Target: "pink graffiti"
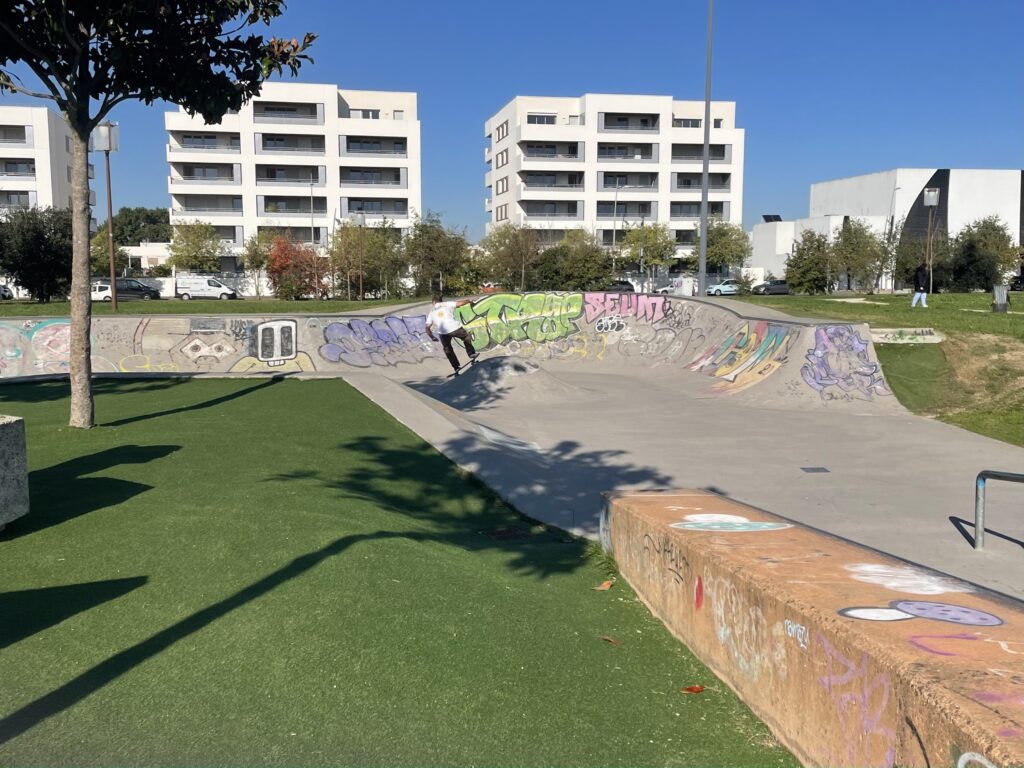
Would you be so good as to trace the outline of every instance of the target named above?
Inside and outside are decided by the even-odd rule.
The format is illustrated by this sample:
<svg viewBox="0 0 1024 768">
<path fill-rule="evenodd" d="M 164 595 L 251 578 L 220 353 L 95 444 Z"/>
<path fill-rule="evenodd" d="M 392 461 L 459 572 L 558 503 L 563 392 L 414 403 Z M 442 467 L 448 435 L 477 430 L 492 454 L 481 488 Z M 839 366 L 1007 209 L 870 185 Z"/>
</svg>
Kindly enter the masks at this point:
<svg viewBox="0 0 1024 768">
<path fill-rule="evenodd" d="M 601 317 L 617 315 L 624 317 L 635 317 L 639 320 L 652 323 L 662 320 L 665 316 L 664 305 L 665 307 L 666 296 L 651 296 L 643 294 L 623 293 L 587 293 L 583 296 L 587 323 L 592 323 Z"/>
<path fill-rule="evenodd" d="M 950 657 L 958 654 L 948 651 L 938 650 L 923 642 L 925 640 L 967 640 L 972 641 L 980 639 L 977 635 L 966 633 L 960 633 L 956 634 L 936 635 L 913 635 L 908 638 L 910 644 L 933 655 Z"/>
<path fill-rule="evenodd" d="M 891 685 L 888 675 L 883 672 L 872 676 L 869 671 L 869 661 L 867 653 L 863 653 L 859 662 L 848 659 L 832 645 L 826 637 L 820 633 L 815 638 L 826 654 L 827 674 L 819 678 L 820 684 L 825 688 L 833 702 L 846 737 L 847 763 L 853 765 L 868 765 L 871 761 L 871 739 L 879 740 L 885 748 L 884 764 L 891 767 L 895 761 L 895 730 L 882 723 L 890 703 Z"/>
</svg>

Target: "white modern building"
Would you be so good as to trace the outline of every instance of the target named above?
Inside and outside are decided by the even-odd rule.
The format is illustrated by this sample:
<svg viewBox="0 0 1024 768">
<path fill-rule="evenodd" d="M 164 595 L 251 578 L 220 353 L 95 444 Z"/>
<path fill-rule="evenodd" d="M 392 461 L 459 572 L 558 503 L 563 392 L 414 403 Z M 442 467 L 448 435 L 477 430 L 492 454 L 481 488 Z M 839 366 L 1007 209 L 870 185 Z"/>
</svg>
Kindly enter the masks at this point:
<svg viewBox="0 0 1024 768">
<path fill-rule="evenodd" d="M 72 158 L 70 130 L 62 116 L 44 107 L 0 106 L 0 210 L 34 207 L 66 208 L 71 206 L 71 170 Z M 90 191 L 90 204 L 95 204 L 95 195 Z M 92 164 L 89 168 L 90 179 L 94 176 Z"/>
<path fill-rule="evenodd" d="M 559 242 L 567 230 L 581 228 L 595 233 L 607 247 L 620 242 L 624 225 L 664 223 L 674 234 L 681 253 L 695 245 L 700 215 L 704 101 L 678 101 L 669 96 L 587 94 L 570 98 L 518 96 L 485 123 L 486 188 L 485 209 L 491 215 L 488 229 L 507 223 L 534 228 L 543 246 Z M 737 224 L 742 221 L 744 130 L 736 127 L 734 102 L 714 101 L 711 106 L 709 215 Z"/>
<path fill-rule="evenodd" d="M 1024 170 L 946 169 L 922 169 L 900 168 L 881 172 L 812 184 L 810 190 L 809 217 L 790 221 L 766 221 L 753 226 L 751 266 L 762 268 L 776 276 L 784 276 L 786 259 L 805 230 L 811 230 L 833 239 L 847 218 L 860 220 L 880 236 L 902 221 L 902 239 L 924 240 L 927 234 L 929 209 L 924 205 L 924 189 L 938 189 L 938 202 L 933 211 L 933 232 L 954 236 L 965 226 L 983 217 L 998 216 L 1007 227 L 1018 246 L 1024 243 Z"/>
<path fill-rule="evenodd" d="M 406 230 L 421 207 L 420 136 L 416 93 L 346 90 L 333 85 L 270 82 L 241 111 L 225 115 L 220 124 L 208 125 L 199 116 L 191 117 L 182 110 L 165 114 L 172 225 L 199 222 L 212 223 L 231 246 L 240 247 L 245 239 L 262 230 L 277 231 L 303 241 L 325 244 L 333 228 L 345 220 L 372 226 L 386 219 L 396 228 Z"/>
</svg>

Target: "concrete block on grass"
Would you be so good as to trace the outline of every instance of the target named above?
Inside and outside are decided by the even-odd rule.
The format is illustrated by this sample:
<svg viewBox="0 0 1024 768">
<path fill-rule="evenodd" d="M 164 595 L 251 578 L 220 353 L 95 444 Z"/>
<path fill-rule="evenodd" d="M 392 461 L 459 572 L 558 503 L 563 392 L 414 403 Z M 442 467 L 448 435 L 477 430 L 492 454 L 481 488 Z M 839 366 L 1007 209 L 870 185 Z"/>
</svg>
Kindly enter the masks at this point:
<svg viewBox="0 0 1024 768">
<path fill-rule="evenodd" d="M 29 513 L 29 504 L 28 469 L 24 423 L 23 418 L 0 415 L 0 530 L 9 522 Z"/>
</svg>

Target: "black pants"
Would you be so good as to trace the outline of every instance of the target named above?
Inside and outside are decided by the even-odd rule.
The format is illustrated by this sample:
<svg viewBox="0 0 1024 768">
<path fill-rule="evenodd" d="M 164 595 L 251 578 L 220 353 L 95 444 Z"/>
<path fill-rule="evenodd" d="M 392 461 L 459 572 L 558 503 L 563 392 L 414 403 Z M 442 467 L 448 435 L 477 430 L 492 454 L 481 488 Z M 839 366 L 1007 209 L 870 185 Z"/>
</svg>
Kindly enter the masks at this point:
<svg viewBox="0 0 1024 768">
<path fill-rule="evenodd" d="M 441 334 L 440 337 L 443 349 L 447 358 L 455 371 L 461 367 L 452 346 L 452 339 L 457 338 L 463 341 L 467 354 L 472 358 L 476 353 L 475 349 L 472 343 L 470 335 L 464 328 L 460 328 L 450 334 Z"/>
</svg>

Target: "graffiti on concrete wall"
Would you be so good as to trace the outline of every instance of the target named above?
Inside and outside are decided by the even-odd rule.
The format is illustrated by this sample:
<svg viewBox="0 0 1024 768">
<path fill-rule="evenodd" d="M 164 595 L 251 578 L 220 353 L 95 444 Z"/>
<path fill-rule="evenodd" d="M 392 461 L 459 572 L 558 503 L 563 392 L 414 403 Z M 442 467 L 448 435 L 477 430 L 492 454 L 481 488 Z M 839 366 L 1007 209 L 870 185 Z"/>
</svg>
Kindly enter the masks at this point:
<svg viewBox="0 0 1024 768">
<path fill-rule="evenodd" d="M 458 310 L 465 329 L 471 334 L 474 346 L 479 349 L 500 346 L 512 341 L 542 343 L 564 339 L 579 332 L 580 328 L 577 321 L 583 313 L 583 295 L 578 293 L 564 293 L 545 292 L 520 294 L 512 293 L 491 294 Z"/>
<path fill-rule="evenodd" d="M 965 582 L 935 574 L 916 567 L 881 563 L 851 563 L 843 566 L 853 579 L 863 582 L 880 585 L 895 591 L 921 595 L 937 595 L 951 592 L 970 593 L 975 591 L 973 587 Z"/>
<path fill-rule="evenodd" d="M 585 293 L 584 300 L 586 323 L 591 324 L 600 319 L 607 317 L 635 318 L 648 323 L 657 323 L 665 317 L 666 296 L 628 293 Z"/>
<path fill-rule="evenodd" d="M 863 399 L 870 400 L 875 396 L 892 394 L 883 378 L 879 364 L 870 359 L 868 344 L 850 325 L 820 326 L 815 330 L 815 346 L 808 351 L 801 373 L 803 380 L 825 400 L 844 400 Z"/>
<path fill-rule="evenodd" d="M 648 565 L 658 567 L 668 574 L 672 582 L 677 585 L 683 585 L 690 577 L 690 565 L 682 550 L 678 548 L 670 536 L 664 535 L 656 538 L 645 532 L 642 545 Z M 656 578 L 662 575 L 655 572 L 650 574 Z"/>
<path fill-rule="evenodd" d="M 716 575 L 705 568 L 703 579 L 703 594 L 709 599 L 718 640 L 728 651 L 738 670 L 751 681 L 766 680 L 776 676 L 784 679 L 788 673 L 786 650 L 784 646 L 785 631 L 781 621 L 770 627 L 759 605 L 749 600 L 733 582 L 724 576 Z"/>
<path fill-rule="evenodd" d="M 66 318 L 48 320 L 0 323 L 0 377 L 7 378 L 15 376 L 68 373 L 70 326 Z"/>
<path fill-rule="evenodd" d="M 744 390 L 762 381 L 780 368 L 786 361 L 791 338 L 796 330 L 791 326 L 765 321 L 748 321 L 718 345 L 709 349 L 689 365 L 690 369 L 713 376 L 719 380 L 712 390 L 718 393 L 730 394 Z"/>
<path fill-rule="evenodd" d="M 940 602 L 912 600 L 893 600 L 887 607 L 875 606 L 854 606 L 841 609 L 837 612 L 844 617 L 870 621 L 902 621 L 917 618 L 921 618 L 969 626 L 996 626 L 1004 624 L 1002 619 L 990 613 L 965 606 Z"/>
<path fill-rule="evenodd" d="M 891 711 L 892 687 L 888 673 L 871 671 L 867 653 L 862 653 L 859 659 L 850 659 L 832 644 L 824 634 L 818 632 L 815 643 L 823 652 L 823 667 L 819 682 L 831 701 L 842 730 L 844 753 L 837 753 L 829 763 L 851 765 L 877 765 L 880 755 L 886 765 L 893 765 L 895 761 L 896 731 L 888 724 L 896 721 L 895 712 Z"/>
<path fill-rule="evenodd" d="M 747 518 L 742 516 L 725 514 L 693 514 L 685 516 L 684 521 L 670 524 L 670 527 L 683 530 L 725 532 L 754 532 L 778 530 L 792 528 L 791 524 L 769 521 L 751 521 Z"/>
<path fill-rule="evenodd" d="M 392 366 L 402 363 L 415 363 L 440 354 L 439 348 L 428 338 L 425 327 L 426 315 L 412 316 L 391 316 L 367 321 L 357 318 L 346 321 L 332 321 L 323 328 L 324 343 L 319 349 L 319 354 L 324 360 L 334 363 L 342 362 L 360 368 L 375 366 Z"/>
</svg>

